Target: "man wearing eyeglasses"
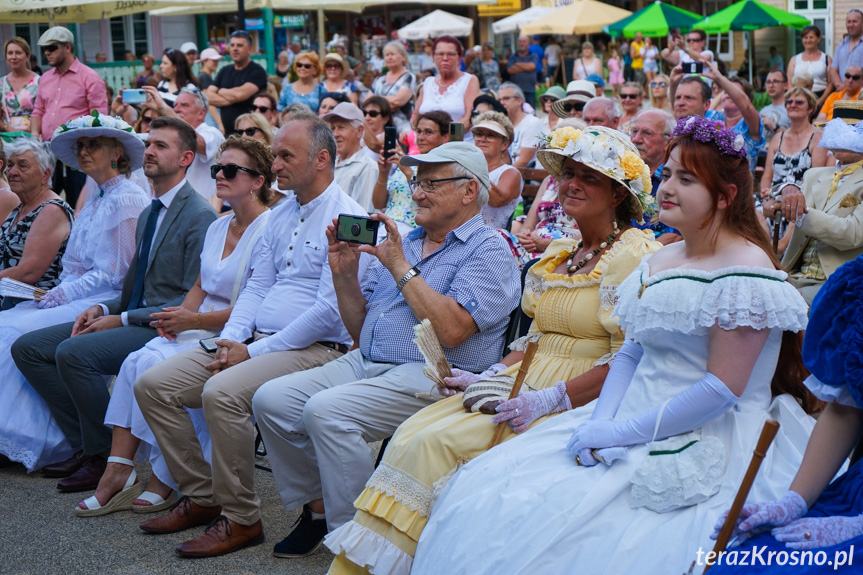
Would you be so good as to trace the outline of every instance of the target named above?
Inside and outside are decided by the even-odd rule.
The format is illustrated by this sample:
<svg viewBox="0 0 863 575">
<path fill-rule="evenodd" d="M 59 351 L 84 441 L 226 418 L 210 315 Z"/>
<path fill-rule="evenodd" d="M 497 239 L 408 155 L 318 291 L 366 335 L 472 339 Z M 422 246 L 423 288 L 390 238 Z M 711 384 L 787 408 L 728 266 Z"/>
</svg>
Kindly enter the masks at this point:
<svg viewBox="0 0 863 575">
<path fill-rule="evenodd" d="M 74 55 L 74 36 L 66 27 L 56 26 L 48 29 L 40 38 L 37 44 L 42 48 L 44 56 L 51 67 L 41 78 L 31 117 L 30 133 L 43 141 L 49 141 L 57 127 L 68 121 L 91 113 L 94 109 L 104 114 L 108 113 L 108 103 L 105 83 L 95 71 L 80 62 Z M 65 191 L 67 202 L 74 208 L 87 177 L 83 172 L 68 168 L 58 161 L 54 171 L 52 189 L 56 192 Z"/>
<path fill-rule="evenodd" d="M 355 105 L 349 102 L 341 102 L 330 112 L 321 118 L 328 123 L 336 141 L 337 154 L 335 169 L 335 179 L 343 190 L 363 207 L 368 214 L 375 211 L 372 201 L 373 191 L 379 170 L 376 162 L 361 150 L 365 119 L 363 112 Z"/>
<path fill-rule="evenodd" d="M 863 86 L 863 68 L 855 65 L 847 68 L 844 74 L 845 82 L 844 80 L 843 89 L 830 95 L 825 102 L 817 119 L 818 121 L 825 122 L 832 120 L 835 102 L 841 100 L 855 100 L 860 98 L 861 90 Z"/>
<path fill-rule="evenodd" d="M 388 438 L 405 419 L 432 402 L 428 394 L 435 384 L 424 374 L 424 359 L 413 340 L 417 323 L 428 318 L 449 364 L 473 372 L 482 372 L 500 359 L 502 338 L 511 312 L 519 302 L 520 284 L 515 260 L 495 230 L 484 225 L 480 211 L 488 199 L 489 179 L 485 155 L 472 144 L 450 141 L 425 154 L 402 157 L 401 166 L 417 166 L 417 177 L 410 184 L 417 207 L 416 228 L 402 238 L 394 221 L 382 213 L 371 216 L 386 226 L 387 238 L 376 246 L 360 246 L 336 241 L 334 226 L 328 228 L 329 261 L 343 322 L 359 348 L 321 367 L 275 379 L 261 386 L 252 400 L 252 407 L 266 445 L 283 504 L 288 509 L 303 507 L 301 518 L 291 533 L 274 548 L 275 557 L 303 557 L 315 551 L 328 533 L 354 518 L 354 501 L 373 472 L 373 457 L 366 442 Z M 376 258 L 363 285 L 357 281 L 357 259 L 362 252 Z"/>
<path fill-rule="evenodd" d="M 779 129 L 787 129 L 790 125 L 785 104 L 785 93 L 788 87 L 787 76 L 785 72 L 781 70 L 775 70 L 768 73 L 765 83 L 767 95 L 771 98 L 771 103 L 761 108 L 759 112 L 765 127 L 765 139 L 768 143 Z"/>
<path fill-rule="evenodd" d="M 233 66 L 224 66 L 218 73 L 213 84 L 207 90 L 207 96 L 211 105 L 219 108 L 221 119 L 227 135 L 235 133 L 235 121 L 238 116 L 252 111 L 252 105 L 256 94 L 266 89 L 268 78 L 266 71 L 259 65 L 252 61 L 253 44 L 250 34 L 244 30 L 238 30 L 231 35 L 229 49 L 233 62 Z"/>
</svg>

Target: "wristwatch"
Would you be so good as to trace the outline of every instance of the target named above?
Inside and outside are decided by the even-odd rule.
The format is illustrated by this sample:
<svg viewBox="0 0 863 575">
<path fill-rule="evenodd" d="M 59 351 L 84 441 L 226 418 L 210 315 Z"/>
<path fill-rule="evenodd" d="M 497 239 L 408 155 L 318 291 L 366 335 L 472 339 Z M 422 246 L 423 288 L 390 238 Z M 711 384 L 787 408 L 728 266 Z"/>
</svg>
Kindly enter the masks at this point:
<svg viewBox="0 0 863 575">
<path fill-rule="evenodd" d="M 408 281 L 415 276 L 420 274 L 420 271 L 418 267 L 414 266 L 397 282 L 397 288 L 400 292 Z"/>
</svg>

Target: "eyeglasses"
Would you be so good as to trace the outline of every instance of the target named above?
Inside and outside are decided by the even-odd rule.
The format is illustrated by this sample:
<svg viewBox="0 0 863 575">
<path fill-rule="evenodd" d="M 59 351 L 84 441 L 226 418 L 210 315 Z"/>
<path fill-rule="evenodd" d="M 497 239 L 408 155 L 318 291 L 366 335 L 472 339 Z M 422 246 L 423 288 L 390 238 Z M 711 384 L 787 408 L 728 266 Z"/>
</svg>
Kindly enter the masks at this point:
<svg viewBox="0 0 863 575">
<path fill-rule="evenodd" d="M 44 52 L 48 53 L 53 52 L 60 48 L 60 44 L 50 44 L 52 45 L 44 46 L 42 48 L 43 52 Z"/>
<path fill-rule="evenodd" d="M 265 114 L 269 112 L 274 109 L 272 107 L 264 106 L 256 106 L 254 105 L 250 108 L 254 111 L 259 112 L 263 114 Z M 254 130 L 253 132 L 252 136 L 253 134 L 254 136 Z"/>
<path fill-rule="evenodd" d="M 860 80 L 863 76 L 863 75 L 853 75 L 849 73 L 845 72 L 845 78 L 847 79 Z"/>
<path fill-rule="evenodd" d="M 144 124 L 148 124 L 152 122 L 153 120 L 153 118 L 148 116 L 143 116 L 141 119 L 141 123 Z"/>
<path fill-rule="evenodd" d="M 625 94 L 621 93 L 619 97 L 623 100 L 630 99 L 634 100 L 638 99 L 641 95 L 642 94 Z"/>
<path fill-rule="evenodd" d="M 697 42 L 701 41 L 701 38 L 699 37 L 687 37 L 686 41 L 690 43 Z"/>
<path fill-rule="evenodd" d="M 337 63 L 332 63 L 334 64 L 329 64 L 325 65 L 325 69 L 333 69 L 342 70 L 342 66 L 341 65 Z"/>
<path fill-rule="evenodd" d="M 650 82 L 649 86 L 652 88 L 660 87 L 663 88 L 667 87 L 667 83 L 663 81 L 653 81 L 655 82 Z"/>
<path fill-rule="evenodd" d="M 802 99 L 787 99 L 783 102 L 786 107 L 791 106 L 796 106 L 800 107 L 807 106 L 807 101 Z"/>
<path fill-rule="evenodd" d="M 375 110 L 362 110 L 364 116 L 370 117 L 372 118 L 376 118 L 383 115 L 381 111 Z"/>
<path fill-rule="evenodd" d="M 243 135 L 250 137 L 254 137 L 257 131 L 261 130 L 262 131 L 260 128 L 256 127 L 249 127 L 251 128 L 243 129 L 237 129 L 236 132 Z"/>
<path fill-rule="evenodd" d="M 236 177 L 238 170 L 243 171 L 254 176 L 262 176 L 259 172 L 240 166 L 233 164 L 222 165 L 220 164 L 215 164 L 210 167 L 210 174 L 212 179 L 216 179 L 218 173 L 222 171 L 224 176 L 227 180 L 231 180 Z"/>
<path fill-rule="evenodd" d="M 495 132 L 488 131 L 484 130 L 473 130 L 474 139 L 477 140 L 483 139 L 486 140 L 494 140 L 503 139 L 502 135 Z"/>
<path fill-rule="evenodd" d="M 647 130 L 636 128 L 638 127 L 634 127 L 630 129 L 630 138 L 631 138 L 639 134 L 644 138 L 651 138 L 658 135 L 658 133 Z"/>
<path fill-rule="evenodd" d="M 451 177 L 451 178 L 419 180 L 413 177 L 408 183 L 411 191 L 414 194 L 418 188 L 422 187 L 423 191 L 427 193 L 433 193 L 440 190 L 441 186 L 439 185 L 443 182 L 463 180 L 469 180 L 472 178 L 466 177 Z"/>
<path fill-rule="evenodd" d="M 567 103 L 563 105 L 563 109 L 565 113 L 570 113 L 573 111 L 582 112 L 584 108 L 584 103 Z"/>
<path fill-rule="evenodd" d="M 98 140 L 88 140 L 90 141 L 83 142 L 79 141 L 74 145 L 70 147 L 76 154 L 80 154 L 81 152 L 85 150 L 89 153 L 93 153 L 98 151 L 103 147 L 104 143 Z"/>
<path fill-rule="evenodd" d="M 311 69 L 315 67 L 313 64 L 309 63 L 302 63 L 298 62 L 294 64 L 296 68 L 307 69 Z"/>
<path fill-rule="evenodd" d="M 439 58 L 443 58 L 454 59 L 459 57 L 459 56 L 457 52 L 448 52 L 444 53 L 440 52 L 435 52 L 433 56 Z"/>
</svg>

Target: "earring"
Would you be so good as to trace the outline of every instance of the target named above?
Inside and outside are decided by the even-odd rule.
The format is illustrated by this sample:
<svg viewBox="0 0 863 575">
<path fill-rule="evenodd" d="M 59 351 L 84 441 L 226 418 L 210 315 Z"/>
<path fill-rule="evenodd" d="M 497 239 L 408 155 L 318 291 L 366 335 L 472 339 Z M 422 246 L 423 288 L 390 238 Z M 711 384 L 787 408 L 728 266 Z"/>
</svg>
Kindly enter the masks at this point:
<svg viewBox="0 0 863 575">
<path fill-rule="evenodd" d="M 113 159 L 111 165 L 112 169 L 116 169 L 117 167 L 116 161 L 113 161 Z"/>
</svg>

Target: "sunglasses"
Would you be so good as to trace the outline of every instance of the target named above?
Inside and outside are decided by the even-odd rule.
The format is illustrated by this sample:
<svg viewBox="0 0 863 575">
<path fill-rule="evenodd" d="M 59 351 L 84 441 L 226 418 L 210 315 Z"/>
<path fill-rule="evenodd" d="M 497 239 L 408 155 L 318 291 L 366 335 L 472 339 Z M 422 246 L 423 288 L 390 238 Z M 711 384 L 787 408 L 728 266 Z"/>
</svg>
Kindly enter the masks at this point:
<svg viewBox="0 0 863 575">
<path fill-rule="evenodd" d="M 249 127 L 251 128 L 243 129 L 245 130 L 241 129 L 236 130 L 236 133 L 244 135 L 250 137 L 254 137 L 257 131 L 261 130 L 260 128 L 256 127 Z"/>
<path fill-rule="evenodd" d="M 784 102 L 785 107 L 793 105 L 795 106 L 802 107 L 807 106 L 807 101 L 802 99 L 786 99 Z"/>
<path fill-rule="evenodd" d="M 363 110 L 363 115 L 368 117 L 375 118 L 376 118 L 383 115 L 381 111 L 375 110 Z"/>
<path fill-rule="evenodd" d="M 333 69 L 342 70 L 342 66 L 339 64 L 336 63 L 332 64 L 328 64 L 324 67 L 327 69 Z"/>
<path fill-rule="evenodd" d="M 257 106 L 253 105 L 251 110 L 265 114 L 272 110 L 274 109 L 272 107 L 264 106 Z M 254 132 L 250 135 L 254 135 Z"/>
<path fill-rule="evenodd" d="M 251 40 L 251 36 L 247 31 L 243 30 L 237 30 L 237 31 L 232 32 L 231 37 L 242 37 L 246 39 Z"/>
<path fill-rule="evenodd" d="M 42 48 L 43 52 L 48 53 L 53 52 L 60 48 L 60 44 L 50 44 L 52 45 L 44 46 Z"/>
<path fill-rule="evenodd" d="M 623 100 L 630 99 L 635 100 L 639 98 L 640 94 L 622 94 L 621 92 L 620 97 Z"/>
<path fill-rule="evenodd" d="M 314 67 L 314 65 L 309 63 L 301 63 L 297 62 L 295 65 L 296 68 L 309 69 L 315 68 Z"/>
<path fill-rule="evenodd" d="M 573 111 L 582 112 L 584 108 L 584 103 L 567 103 L 563 105 L 563 109 L 565 113 L 569 113 Z"/>
<path fill-rule="evenodd" d="M 70 148 L 77 154 L 81 154 L 80 153 L 85 150 L 89 153 L 95 152 L 99 150 L 104 146 L 103 142 L 96 140 L 91 140 L 84 142 L 78 142 Z"/>
<path fill-rule="evenodd" d="M 701 41 L 702 40 L 698 37 L 690 38 L 689 36 L 686 41 L 690 43 L 697 42 Z"/>
<path fill-rule="evenodd" d="M 667 87 L 667 83 L 662 81 L 658 82 L 652 82 L 649 84 L 651 88 L 654 88 L 659 87 L 663 88 Z"/>
<path fill-rule="evenodd" d="M 225 178 L 228 180 L 234 179 L 239 171 L 243 171 L 254 176 L 262 176 L 259 172 L 240 166 L 233 164 L 223 165 L 219 164 L 215 164 L 210 167 L 210 174 L 212 179 L 216 179 L 218 173 L 222 171 Z"/>
<path fill-rule="evenodd" d="M 863 75 L 853 75 L 849 73 L 845 73 L 845 78 L 847 79 L 860 80 L 863 76 Z"/>
<path fill-rule="evenodd" d="M 153 120 L 153 118 L 148 116 L 143 116 L 141 119 L 142 124 L 148 124 L 152 122 Z"/>
</svg>

